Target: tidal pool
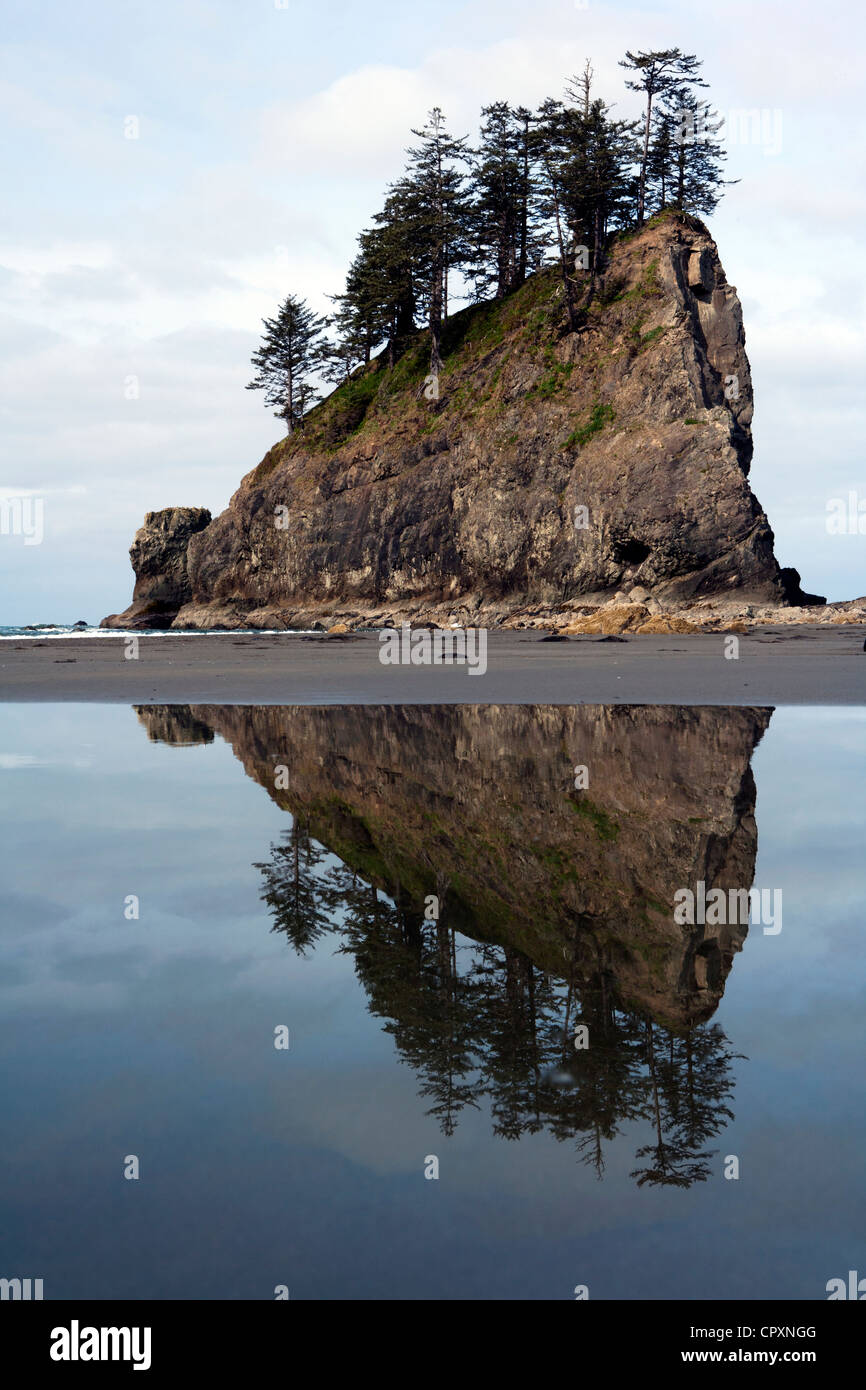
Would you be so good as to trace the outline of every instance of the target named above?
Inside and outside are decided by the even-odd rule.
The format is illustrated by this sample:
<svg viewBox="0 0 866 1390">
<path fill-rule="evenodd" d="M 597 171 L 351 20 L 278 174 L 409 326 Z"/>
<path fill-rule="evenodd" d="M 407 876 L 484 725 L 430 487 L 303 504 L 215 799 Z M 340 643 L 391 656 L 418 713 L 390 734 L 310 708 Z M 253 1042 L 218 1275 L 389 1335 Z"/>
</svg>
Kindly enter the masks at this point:
<svg viewBox="0 0 866 1390">
<path fill-rule="evenodd" d="M 552 706 L 265 707 L 36 705 L 0 706 L 4 910 L 0 930 L 0 1042 L 5 1136 L 0 1153 L 0 1277 L 42 1279 L 45 1299 L 290 1299 L 572 1299 L 584 1287 L 592 1299 L 825 1299 L 828 1280 L 866 1269 L 864 1229 L 864 839 L 866 835 L 866 710 Z M 704 921 L 675 920 L 675 896 L 720 890 L 726 904 L 751 889 L 774 895 L 775 919 L 703 911 Z"/>
</svg>

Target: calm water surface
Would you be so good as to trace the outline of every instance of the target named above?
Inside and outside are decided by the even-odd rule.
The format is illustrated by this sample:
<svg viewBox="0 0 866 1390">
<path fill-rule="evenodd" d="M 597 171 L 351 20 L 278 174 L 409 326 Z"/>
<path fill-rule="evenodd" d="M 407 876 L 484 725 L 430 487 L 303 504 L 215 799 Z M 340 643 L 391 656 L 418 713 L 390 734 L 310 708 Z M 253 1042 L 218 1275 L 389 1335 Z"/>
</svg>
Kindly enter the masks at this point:
<svg viewBox="0 0 866 1390">
<path fill-rule="evenodd" d="M 0 1028 L 4 1131 L 0 1155 L 0 1276 L 43 1278 L 46 1298 L 272 1298 L 279 1284 L 295 1299 L 570 1299 L 580 1284 L 595 1298 L 824 1299 L 827 1279 L 866 1268 L 864 1153 L 866 710 L 549 707 L 263 708 L 33 705 L 0 707 L 4 913 L 0 930 Z M 676 893 L 721 888 L 780 891 L 781 931 L 758 922 L 675 923 Z M 123 1176 L 130 1155 L 139 1159 L 138 1181 Z"/>
</svg>

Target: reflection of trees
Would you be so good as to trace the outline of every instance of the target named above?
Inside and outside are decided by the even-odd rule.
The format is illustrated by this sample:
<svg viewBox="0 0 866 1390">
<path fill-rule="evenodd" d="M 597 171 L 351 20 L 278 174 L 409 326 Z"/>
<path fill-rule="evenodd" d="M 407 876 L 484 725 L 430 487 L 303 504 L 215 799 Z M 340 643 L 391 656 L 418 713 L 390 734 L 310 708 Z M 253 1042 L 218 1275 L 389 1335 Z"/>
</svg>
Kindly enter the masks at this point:
<svg viewBox="0 0 866 1390">
<path fill-rule="evenodd" d="M 641 1119 L 644 1096 L 641 1041 L 642 1019 L 635 1013 L 615 1006 L 612 979 L 604 966 L 579 987 L 572 975 L 567 988 L 564 1026 L 560 1030 L 561 1065 L 556 1074 L 564 1091 L 548 1120 L 548 1126 L 561 1141 L 577 1137 L 577 1151 L 584 1163 L 593 1165 L 600 1179 L 604 1168 L 604 1143 L 613 1141 L 623 1124 Z M 571 1032 L 577 1020 L 589 1028 L 589 1048 L 575 1053 Z"/>
<path fill-rule="evenodd" d="M 717 1023 L 692 1029 L 683 1037 L 668 1036 L 668 1052 L 658 1049 L 653 1023 L 646 1022 L 648 1082 L 655 1142 L 639 1148 L 636 1157 L 649 1159 L 648 1165 L 632 1172 L 640 1187 L 646 1184 L 686 1187 L 709 1176 L 709 1160 L 716 1150 L 700 1152 L 703 1143 L 717 1134 L 734 1114 L 726 1103 L 733 1087 L 729 1063 L 737 1054 L 730 1053 L 725 1036 Z"/>
<path fill-rule="evenodd" d="M 326 853 L 311 838 L 307 829 L 295 817 L 290 831 L 285 833 L 281 844 L 271 846 L 271 859 L 266 863 L 257 863 L 253 865 L 264 873 L 265 883 L 261 896 L 271 909 L 274 919 L 273 930 L 284 931 L 299 954 L 304 955 L 330 927 L 329 905 L 321 891 L 315 872 Z"/>
<path fill-rule="evenodd" d="M 351 912 L 347 914 L 342 949 L 354 955 L 356 972 L 366 991 L 371 1012 L 385 1020 L 384 1029 L 394 1038 L 400 1057 L 409 1064 L 421 1079 L 420 1094 L 433 1101 L 428 1113 L 435 1114 L 447 1136 L 454 1132 L 457 1112 L 467 1105 L 476 1105 L 477 1087 L 467 1080 L 474 1064 L 469 1046 L 473 1025 L 468 994 L 457 968 L 455 937 L 444 921 L 422 923 L 417 912 L 410 909 L 399 889 L 394 890 L 393 906 L 379 898 L 375 888 L 365 888 L 364 894 L 354 896 Z M 334 893 L 336 884 L 348 875 L 342 866 L 332 875 L 328 891 Z"/>
<path fill-rule="evenodd" d="M 517 948 L 460 940 L 448 923 L 447 886 L 439 884 L 440 920 L 428 922 L 398 884 L 388 897 L 345 864 L 330 861 L 298 820 L 260 868 L 265 878 L 261 896 L 273 913 L 274 925 L 302 955 L 329 931 L 339 936 L 341 950 L 352 955 L 371 1010 L 393 1038 L 400 1058 L 416 1071 L 423 1095 L 446 1136 L 454 1133 L 461 1109 L 489 1103 L 495 1135 L 511 1140 L 546 1129 L 560 1141 L 574 1143 L 580 1159 L 603 1175 L 605 1149 L 627 1124 L 648 1123 L 653 1137 L 635 1153 L 643 1163 L 630 1174 L 640 1185 L 688 1186 L 709 1176 L 712 1151 L 704 1147 L 734 1115 L 728 1103 L 734 1086 L 731 1064 L 735 1057 L 719 1024 L 701 1023 L 675 1033 L 617 1002 L 614 973 L 601 956 L 589 970 L 569 966 L 567 979 L 553 979 Z M 578 1021 L 589 1029 L 589 1048 L 576 1051 L 572 1034 Z"/>
</svg>

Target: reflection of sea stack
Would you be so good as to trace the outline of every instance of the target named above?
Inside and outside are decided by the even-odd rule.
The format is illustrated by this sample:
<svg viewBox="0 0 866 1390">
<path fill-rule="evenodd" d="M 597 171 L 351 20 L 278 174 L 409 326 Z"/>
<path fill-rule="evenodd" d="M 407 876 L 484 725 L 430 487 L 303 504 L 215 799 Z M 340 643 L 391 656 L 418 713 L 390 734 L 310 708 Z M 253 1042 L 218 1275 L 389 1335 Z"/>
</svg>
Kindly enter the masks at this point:
<svg viewBox="0 0 866 1390">
<path fill-rule="evenodd" d="M 164 742 L 176 746 L 200 745 L 214 742 L 214 733 L 211 728 L 194 717 L 189 705 L 164 705 L 160 706 L 134 706 L 152 742 Z"/>
<path fill-rule="evenodd" d="M 731 708 L 491 706 L 405 707 L 193 707 L 183 713 L 175 740 L 167 707 L 141 707 L 138 718 L 160 738 L 187 743 L 192 728 L 211 728 L 229 741 L 249 774 L 364 880 L 400 899 L 420 922 L 426 897 L 447 881 L 448 924 L 473 938 L 516 948 L 550 976 L 606 980 L 623 1003 L 675 1028 L 712 1015 L 746 928 L 680 927 L 673 920 L 674 893 L 699 881 L 725 889 L 751 887 L 756 853 L 755 788 L 749 762 L 769 719 L 769 711 Z M 280 763 L 290 768 L 289 790 L 275 790 L 273 769 Z M 574 791 L 574 768 L 578 763 L 588 768 L 588 790 Z"/>
</svg>

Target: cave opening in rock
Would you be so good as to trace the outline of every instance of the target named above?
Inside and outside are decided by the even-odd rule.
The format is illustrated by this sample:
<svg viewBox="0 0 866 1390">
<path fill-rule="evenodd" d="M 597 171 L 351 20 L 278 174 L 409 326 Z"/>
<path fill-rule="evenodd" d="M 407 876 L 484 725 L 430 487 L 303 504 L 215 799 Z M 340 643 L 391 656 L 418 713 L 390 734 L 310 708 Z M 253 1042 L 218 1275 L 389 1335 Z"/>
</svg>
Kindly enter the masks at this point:
<svg viewBox="0 0 866 1390">
<path fill-rule="evenodd" d="M 614 543 L 614 556 L 620 562 L 631 565 L 641 564 L 650 554 L 650 547 L 640 541 L 633 539 L 629 539 Z"/>
</svg>

